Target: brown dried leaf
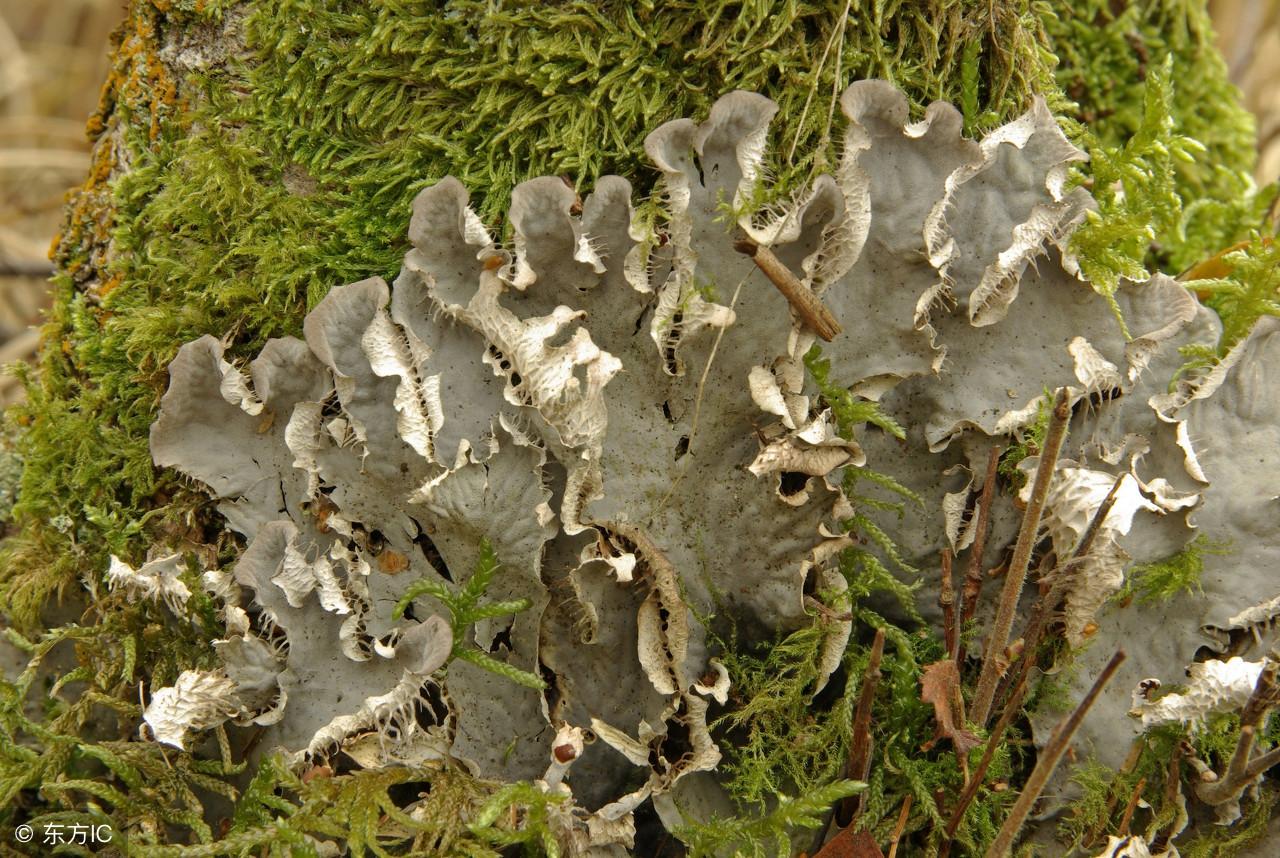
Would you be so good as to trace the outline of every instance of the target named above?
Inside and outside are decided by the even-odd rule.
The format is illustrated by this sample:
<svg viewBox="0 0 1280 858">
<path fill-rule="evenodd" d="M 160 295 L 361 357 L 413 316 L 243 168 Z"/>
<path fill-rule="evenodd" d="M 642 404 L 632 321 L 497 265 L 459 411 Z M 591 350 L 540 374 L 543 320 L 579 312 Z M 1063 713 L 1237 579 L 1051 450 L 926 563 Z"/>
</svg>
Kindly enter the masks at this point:
<svg viewBox="0 0 1280 858">
<path fill-rule="evenodd" d="M 843 828 L 815 854 L 812 858 L 883 858 L 883 854 L 873 836 L 865 831 L 854 832 L 851 828 Z"/>
<path fill-rule="evenodd" d="M 978 737 L 957 724 L 961 698 L 960 691 L 960 676 L 956 662 L 951 659 L 945 659 L 925 666 L 921 681 L 921 701 L 933 705 L 937 724 L 937 735 L 930 744 L 938 738 L 950 739 L 958 753 L 964 753 L 982 743 Z"/>
</svg>

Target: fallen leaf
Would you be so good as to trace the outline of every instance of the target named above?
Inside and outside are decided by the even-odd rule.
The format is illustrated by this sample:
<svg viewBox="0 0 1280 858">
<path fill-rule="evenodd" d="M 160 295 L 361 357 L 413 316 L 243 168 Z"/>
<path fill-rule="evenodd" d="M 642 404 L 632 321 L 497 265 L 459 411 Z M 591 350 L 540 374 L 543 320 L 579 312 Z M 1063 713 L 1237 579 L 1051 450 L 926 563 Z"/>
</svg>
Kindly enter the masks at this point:
<svg viewBox="0 0 1280 858">
<path fill-rule="evenodd" d="M 883 854 L 873 836 L 865 831 L 854 832 L 850 827 L 843 828 L 815 854 L 812 858 L 883 858 Z"/>
<path fill-rule="evenodd" d="M 964 753 L 982 743 L 980 739 L 961 725 L 957 725 L 960 707 L 960 676 L 955 660 L 945 659 L 925 666 L 921 682 L 921 701 L 933 705 L 937 724 L 937 735 L 925 747 L 931 746 L 938 738 L 950 739 L 958 753 Z"/>
</svg>

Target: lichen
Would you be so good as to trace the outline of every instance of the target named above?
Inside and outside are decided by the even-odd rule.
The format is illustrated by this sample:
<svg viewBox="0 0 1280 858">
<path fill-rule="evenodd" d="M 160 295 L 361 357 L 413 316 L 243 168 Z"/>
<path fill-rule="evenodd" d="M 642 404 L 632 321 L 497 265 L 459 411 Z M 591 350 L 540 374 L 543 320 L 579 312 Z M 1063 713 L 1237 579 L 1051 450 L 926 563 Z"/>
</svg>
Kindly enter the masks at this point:
<svg viewBox="0 0 1280 858">
<path fill-rule="evenodd" d="M 486 777 L 531 780 L 544 764 L 543 732 L 589 729 L 603 741 L 576 760 L 567 787 L 599 812 L 578 818 L 584 832 L 598 819 L 620 827 L 585 835 L 585 846 L 628 841 L 632 812 L 648 800 L 669 828 L 688 821 L 679 806 L 778 801 L 792 787 L 811 792 L 836 777 L 852 686 L 825 717 L 816 767 L 764 766 L 750 739 L 726 787 L 698 774 L 717 770 L 722 757 L 707 717 L 735 672 L 708 658 L 715 631 L 694 620 L 713 611 L 737 628 L 736 649 L 805 625 L 805 581 L 841 595 L 853 618 L 885 625 L 852 600 L 871 595 L 869 583 L 902 598 L 908 616 L 920 619 L 908 593 L 850 534 L 863 534 L 900 570 L 914 572 L 876 514 L 890 509 L 843 492 L 866 458 L 855 431 L 924 437 L 911 478 L 890 470 L 880 482 L 934 510 L 910 482 L 938 487 L 936 458 L 1027 425 L 1046 386 L 1062 386 L 1068 402 L 1136 384 L 1153 356 L 1197 315 L 1194 297 L 1165 277 L 1117 285 L 1106 300 L 1075 279 L 1060 246 L 1091 201 L 1082 190 L 1064 191 L 1065 168 L 1078 157 L 1041 104 L 978 143 L 962 137 L 960 113 L 937 101 L 912 125 L 905 95 L 881 81 L 855 82 L 840 99 L 849 121 L 840 163 L 787 205 L 761 215 L 739 204 L 759 186 L 773 102 L 741 91 L 718 99 L 704 123 L 675 119 L 648 135 L 645 148 L 662 171 L 661 243 L 643 240 L 623 179 L 604 176 L 584 202 L 555 177 L 528 180 L 511 195 L 512 252 L 497 245 L 452 177 L 417 194 L 403 268 L 392 289 L 376 277 L 333 290 L 304 319 L 305 340 L 271 339 L 243 373 L 208 335 L 180 349 L 151 439 L 153 457 L 206 485 L 230 527 L 249 541 L 232 575 L 214 574 L 230 640 L 281 652 L 266 678 L 225 647 L 221 669 L 185 672 L 174 687 L 154 690 L 145 720 L 168 742 L 229 717 L 258 721 L 293 760 L 325 760 L 340 750 L 372 767 L 452 756 Z M 453 614 L 454 652 L 504 652 L 453 661 L 441 681 L 435 727 L 418 730 L 442 647 L 401 658 L 402 646 L 439 637 L 403 614 L 408 600 Z M 959 769 L 922 768 L 892 742 L 884 749 L 929 817 L 942 817 L 930 792 L 959 777 Z M 787 305 L 804 294 L 822 302 L 844 332 L 819 361 L 808 317 Z M 755 526 L 704 553 L 688 541 L 692 524 L 739 515 Z M 804 273 L 788 298 L 768 286 L 756 256 L 740 253 L 743 241 L 768 247 L 773 264 Z M 776 719 L 756 686 L 740 711 L 715 724 L 729 734 Z M 501 609 L 472 631 L 460 620 L 492 581 L 502 588 Z M 811 697 L 839 667 L 851 627 L 844 619 L 834 652 L 812 664 Z M 1061 526 L 1079 535 L 1089 514 L 1070 491 L 1050 499 Z M 912 693 L 911 715 L 898 704 L 891 723 L 938 721 L 938 706 Z M 894 684 L 916 681 L 921 664 L 911 646 L 896 659 Z M 533 682 L 497 685 L 463 661 Z M 966 840 L 991 834 L 978 813 L 957 833 Z M 456 598 L 447 581 L 469 566 L 478 570 Z M 878 774 L 867 792 L 873 820 L 886 785 Z M 422 581 L 403 596 L 393 580 L 407 568 Z M 895 356 L 866 348 L 889 335 L 904 346 Z M 717 305 L 699 285 L 736 283 Z M 1146 504 L 1135 491 L 1116 533 Z M 1122 336 L 1111 306 L 1122 307 L 1135 336 Z M 942 371 L 949 361 L 969 371 L 963 385 Z M 628 787 L 630 764 L 649 771 L 643 784 Z M 361 744 L 372 731 L 382 748 L 372 755 Z M 889 288 L 869 273 L 898 270 Z M 776 705 L 795 708 L 795 682 Z M 821 397 L 806 392 L 805 359 Z M 486 550 L 509 560 L 501 577 Z M 862 406 L 852 390 L 882 398 Z M 741 215 L 725 224 L 724 201 Z M 944 539 L 960 546 L 954 521 Z M 619 699 L 619 683 L 639 693 Z"/>
<path fill-rule="evenodd" d="M 400 7 L 342 8 L 318 2 L 213 4 L 138 1 L 119 37 L 113 75 L 90 130 L 97 138 L 93 172 L 69 209 L 68 223 L 55 247 L 61 272 L 41 366 L 28 376 L 28 404 L 13 415 L 26 468 L 17 513 L 23 533 L 9 542 L 0 589 L 6 618 L 33 633 L 48 622 L 51 597 L 76 597 L 82 579 L 95 595 L 94 631 L 60 631 L 55 640 L 82 639 L 87 693 L 40 723 L 6 720 L 6 736 L 48 751 L 36 767 L 22 750 L 5 751 L 6 795 L 21 796 L 17 818 L 84 793 L 21 791 L 79 770 L 89 706 L 108 706 L 132 729 L 140 720 L 136 680 L 161 688 L 186 671 L 217 669 L 209 641 L 223 633 L 217 602 L 188 577 L 190 622 L 174 622 L 162 608 L 99 588 L 111 553 L 138 565 L 153 542 L 196 554 L 203 569 L 231 563 L 241 550 L 201 492 L 152 467 L 147 438 L 177 345 L 205 333 L 228 334 L 227 360 L 237 365 L 273 337 L 299 335 L 304 314 L 340 284 L 396 272 L 412 194 L 450 172 L 465 179 L 487 226 L 503 231 L 509 189 L 537 173 L 564 173 L 584 191 L 600 173 L 613 169 L 633 182 L 641 243 L 656 243 L 661 216 L 640 142 L 644 133 L 670 117 L 703 114 L 715 98 L 732 87 L 759 89 L 782 106 L 778 144 L 766 149 L 768 181 L 754 184 L 730 219 L 790 199 L 818 169 L 836 164 L 835 97 L 849 79 L 880 74 L 904 88 L 913 118 L 935 97 L 954 100 L 970 133 L 991 129 L 1021 114 L 1038 91 L 1056 116 L 1071 112 L 1067 136 L 1093 153 L 1123 160 L 1123 140 L 1141 123 L 1145 73 L 1173 55 L 1172 91 L 1156 99 L 1151 129 L 1160 144 L 1190 135 L 1208 150 L 1199 162 L 1167 164 L 1184 217 L 1131 254 L 1171 274 L 1224 250 L 1260 225 L 1271 194 L 1250 190 L 1251 137 L 1199 6 L 1154 0 L 1115 11 L 1105 3 L 1036 5 L 934 2 L 859 9 L 842 24 L 844 5 L 690 4 L 673 14 L 609 4 L 453 4 L 442 14 L 408 14 Z M 863 449 L 871 468 L 845 468 L 857 544 L 842 564 L 857 602 L 869 575 L 884 584 L 933 567 L 946 529 L 932 513 L 944 493 L 971 504 L 979 483 L 949 469 L 967 463 L 954 441 L 945 463 L 928 457 L 928 440 L 899 412 L 909 448 L 872 428 L 842 439 Z M 177 783 L 207 758 L 169 751 L 176 775 L 154 752 L 132 748 L 147 767 L 94 775 L 117 830 L 161 831 L 160 820 L 203 836 L 193 795 L 180 816 L 168 811 Z M 317 779 L 304 784 L 263 767 L 258 814 L 234 843 L 311 848 L 303 833 L 337 837 Z M 1272 296 L 1266 268 L 1237 257 L 1225 271 L 1219 306 L 1235 339 L 1244 336 Z M 491 819 L 507 839 L 537 844 L 552 813 L 533 786 Z M 862 415 L 885 414 L 844 387 L 856 380 L 837 370 L 820 393 L 833 408 L 852 401 Z M 621 557 L 605 556 L 609 572 L 571 582 L 590 599 L 627 566 Z M 734 282 L 695 277 L 690 298 L 725 303 Z M 478 849 L 479 834 L 462 835 L 451 810 L 431 817 L 433 830 Z M 947 779 L 916 777 L 918 804 L 907 834 L 928 826 L 923 797 Z M 982 797 L 965 821 L 984 819 L 988 838 L 1002 806 L 994 795 Z M 306 806 L 291 828 L 270 816 L 293 802 L 273 795 L 277 786 Z M 898 781 L 879 787 L 880 828 L 902 794 Z M 1259 635 L 1274 613 L 1251 604 L 1239 626 Z M 449 808 L 474 807 L 488 787 L 459 775 L 471 797 Z M 593 627 L 590 609 L 563 618 L 576 631 Z M 914 661 L 902 668 L 904 695 L 915 683 Z M 1257 239 L 1244 256 L 1260 259 L 1270 246 Z M 447 776 L 433 770 L 431 794 L 442 792 Z M 1126 214 L 1123 206 L 1102 209 L 1103 222 Z M 354 786 L 370 780 L 363 773 L 335 779 Z M 932 592 L 925 587 L 919 606 L 930 616 Z M 4 705 L 21 707 L 29 682 Z M 1085 248 L 1081 265 L 1105 261 Z M 227 781 L 221 762 L 208 778 Z M 915 598 L 899 581 L 896 598 Z M 361 821 L 380 816 L 362 804 Z"/>
</svg>

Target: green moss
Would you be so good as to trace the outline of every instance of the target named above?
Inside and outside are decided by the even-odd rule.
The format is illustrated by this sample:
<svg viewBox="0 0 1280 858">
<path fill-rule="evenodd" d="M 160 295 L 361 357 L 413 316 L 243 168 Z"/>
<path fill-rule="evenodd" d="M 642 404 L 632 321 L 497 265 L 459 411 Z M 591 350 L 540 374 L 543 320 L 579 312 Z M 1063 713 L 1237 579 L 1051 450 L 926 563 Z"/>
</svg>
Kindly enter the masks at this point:
<svg viewBox="0 0 1280 858">
<path fill-rule="evenodd" d="M 822 644 L 832 632 L 831 621 L 819 616 L 811 625 L 757 650 L 744 650 L 733 640 L 719 642 L 725 653 L 721 658 L 730 676 L 731 699 L 729 712 L 712 723 L 714 734 L 724 737 L 726 788 L 743 805 L 761 804 L 779 794 L 804 795 L 839 778 L 848 753 L 853 709 L 858 689 L 850 682 L 816 706 L 814 699 Z M 851 653 L 850 668 L 858 655 Z M 865 667 L 865 651 L 860 654 Z"/>
<path fill-rule="evenodd" d="M 468 644 L 473 638 L 471 627 L 478 622 L 522 612 L 531 608 L 531 601 L 526 598 L 497 602 L 481 602 L 501 565 L 487 537 L 481 541 L 476 567 L 463 585 L 455 590 L 441 583 L 424 577 L 410 585 L 393 609 L 392 618 L 398 621 L 415 599 L 428 594 L 441 603 L 449 613 L 454 647 L 449 658 L 460 658 L 523 686 L 539 690 L 547 688 L 545 682 L 535 674 L 520 669 Z"/>
<path fill-rule="evenodd" d="M 1188 0 L 1155 0 L 1118 4 L 1102 0 L 1054 4 L 1055 15 L 1046 19 L 1046 28 L 1061 62 L 1056 73 L 1059 84 L 1076 105 L 1071 115 L 1085 130 L 1083 141 L 1096 160 L 1113 161 L 1130 146 L 1129 140 L 1163 139 L 1168 150 L 1147 163 L 1166 207 L 1156 213 L 1148 247 L 1135 249 L 1134 256 L 1149 267 L 1176 273 L 1246 237 L 1248 229 L 1257 227 L 1274 191 L 1257 194 L 1250 176 L 1255 158 L 1255 120 L 1241 105 L 1238 91 L 1229 81 L 1223 59 L 1215 49 L 1211 22 L 1204 4 Z M 1177 158 L 1178 151 L 1194 154 L 1182 141 L 1188 138 L 1204 151 L 1192 158 Z M 1128 205 L 1115 210 L 1124 220 Z M 1094 192 L 1108 192 L 1098 184 Z"/>
<path fill-rule="evenodd" d="M 1169 600 L 1182 593 L 1200 593 L 1200 578 L 1203 571 L 1203 558 L 1205 553 L 1222 554 L 1229 552 L 1229 546 L 1214 542 L 1202 533 L 1187 544 L 1183 550 L 1161 561 L 1135 566 L 1129 570 L 1125 585 L 1113 598 L 1122 601 L 1136 597 L 1143 605 Z"/>
<path fill-rule="evenodd" d="M 1179 846 L 1180 854 L 1186 858 L 1231 858 L 1260 843 L 1267 837 L 1269 830 L 1268 824 L 1280 798 L 1274 789 L 1263 787 L 1258 800 L 1249 804 L 1242 819 L 1232 826 L 1212 826 L 1188 842 Z"/>
<path fill-rule="evenodd" d="M 1205 296 L 1206 303 L 1218 312 L 1225 324 L 1219 350 L 1224 353 L 1246 336 L 1258 318 L 1264 315 L 1280 315 L 1280 248 L 1275 245 L 1270 237 L 1254 232 L 1247 242 L 1221 257 L 1222 277 L 1195 281 L 1193 286 Z"/>
<path fill-rule="evenodd" d="M 1036 415 L 1030 424 L 1022 430 L 1022 439 L 1016 443 L 1011 444 L 1001 456 L 998 467 L 998 473 L 1008 481 L 1014 489 L 1020 491 L 1027 481 L 1027 476 L 1018 467 L 1028 456 L 1038 455 L 1046 434 L 1051 416 L 1054 397 L 1053 393 L 1046 389 L 1036 403 Z"/>
<path fill-rule="evenodd" d="M 799 829 L 820 829 L 825 823 L 827 810 L 837 802 L 860 791 L 864 786 L 849 780 L 838 780 L 797 798 L 778 796 L 768 812 L 747 816 L 713 820 L 707 823 L 693 824 L 677 831 L 677 835 L 686 845 L 688 858 L 703 858 L 731 854 L 738 858 L 786 858 L 793 854 L 792 837 Z"/>
<path fill-rule="evenodd" d="M 1203 145 L 1191 138 L 1173 133 L 1174 121 L 1171 111 L 1173 55 L 1169 53 L 1160 67 L 1151 69 L 1146 79 L 1141 120 L 1122 146 L 1114 149 L 1101 144 L 1094 132 L 1084 132 L 1090 156 L 1088 180 L 1099 208 L 1087 213 L 1087 219 L 1071 237 L 1071 249 L 1081 258 L 1081 271 L 1100 293 L 1112 298 L 1122 278 L 1144 280 L 1157 238 L 1176 235 L 1183 212 L 1177 168 L 1194 162 L 1205 151 Z"/>
</svg>

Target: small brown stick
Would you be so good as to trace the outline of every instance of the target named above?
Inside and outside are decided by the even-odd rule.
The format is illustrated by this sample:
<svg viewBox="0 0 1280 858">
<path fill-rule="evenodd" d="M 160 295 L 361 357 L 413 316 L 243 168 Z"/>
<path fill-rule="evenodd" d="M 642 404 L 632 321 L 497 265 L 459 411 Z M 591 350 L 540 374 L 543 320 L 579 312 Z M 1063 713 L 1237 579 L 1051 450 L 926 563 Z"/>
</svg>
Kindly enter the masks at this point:
<svg viewBox="0 0 1280 858">
<path fill-rule="evenodd" d="M 747 239 L 742 239 L 734 242 L 734 249 L 753 259 L 757 266 L 782 294 L 810 328 L 814 330 L 823 340 L 830 342 L 843 330 L 834 316 L 818 297 L 795 276 L 770 249 Z"/>
<path fill-rule="evenodd" d="M 908 820 L 913 800 L 913 795 L 909 792 L 905 798 L 889 844 L 889 849 L 887 858 L 895 858 L 900 840 L 905 829 L 906 824 Z"/>
<path fill-rule="evenodd" d="M 977 508 L 975 539 L 970 551 L 969 563 L 962 591 L 962 609 L 959 629 L 961 633 L 975 618 L 982 581 L 982 564 L 988 532 L 1001 448 L 995 445 L 990 450 L 984 482 Z M 958 642 L 951 654 L 958 664 L 963 664 L 964 656 L 963 644 L 958 633 Z"/>
<path fill-rule="evenodd" d="M 1015 839 L 1035 803 L 1039 798 L 1051 775 L 1065 754 L 1074 736 L 1088 711 L 1125 659 L 1124 650 L 1118 650 L 1101 672 L 1084 698 L 1066 720 L 1055 729 L 1049 742 L 1043 750 L 1032 772 L 1004 823 L 986 853 L 987 858 L 1006 858 L 1010 853 Z"/>
<path fill-rule="evenodd" d="M 1066 388 L 1060 388 L 1056 396 L 1052 415 L 1038 465 L 1029 502 L 1025 511 L 991 630 L 985 645 L 983 662 L 971 714 L 974 723 L 985 725 L 990 715 L 998 682 L 1004 670 L 1001 664 L 1001 656 L 1008 642 L 1018 601 L 1021 595 L 1055 467 L 1066 433 L 1071 411 Z"/>
<path fill-rule="evenodd" d="M 947 843 L 954 836 L 967 808 L 971 804 L 983 782 L 987 771 L 1002 740 L 1017 711 L 1027 687 L 1027 676 L 1023 674 L 1014 690 L 1009 701 L 988 738 L 983 754 L 978 765 L 956 804 L 944 832 Z"/>
<path fill-rule="evenodd" d="M 1096 841 L 1108 823 L 1115 808 L 1119 795 L 1113 790 L 1109 790 L 1105 810 L 1100 819 L 1085 835 L 1082 841 L 1082 845 L 1088 847 Z M 1132 743 L 1129 754 L 1116 773 L 1121 776 L 1129 774 L 1134 768 L 1141 757 L 1145 742 L 1144 737 L 1140 737 Z"/>
<path fill-rule="evenodd" d="M 948 654 L 954 657 L 958 644 L 958 631 L 956 625 L 955 599 L 952 574 L 953 559 L 950 548 L 943 548 L 941 555 L 941 585 L 939 595 L 939 604 L 943 614 L 943 626 L 945 647 Z"/>
<path fill-rule="evenodd" d="M 1114 482 L 1107 495 L 1097 509 L 1068 562 L 1068 566 L 1073 565 L 1088 555 L 1097 536 L 1116 501 L 1119 490 L 1128 474 L 1121 474 Z"/>
<path fill-rule="evenodd" d="M 1196 786 L 1196 796 L 1211 806 L 1227 805 L 1238 801 L 1240 795 L 1259 775 L 1280 761 L 1280 747 L 1255 758 L 1251 758 L 1258 728 L 1280 699 L 1280 686 L 1276 683 L 1280 664 L 1272 656 L 1268 655 L 1249 699 L 1241 711 L 1241 728 L 1236 747 L 1224 773 L 1219 777 L 1193 756 L 1193 764 L 1202 769 L 1203 782 Z"/>
<path fill-rule="evenodd" d="M 856 781 L 865 781 L 869 773 L 871 758 L 871 710 L 880 677 L 880 668 L 885 642 L 885 634 L 882 628 L 877 630 L 870 651 L 868 663 L 863 675 L 854 717 L 852 739 L 846 769 L 846 776 Z M 861 794 L 842 799 L 834 819 L 839 827 L 848 827 L 862 809 Z"/>
<path fill-rule="evenodd" d="M 1122 838 L 1129 834 L 1132 819 L 1147 783 L 1146 777 L 1140 779 L 1131 794 L 1121 819 L 1116 835 Z"/>
<path fill-rule="evenodd" d="M 1253 691 L 1241 713 L 1241 726 L 1260 726 L 1268 713 L 1280 700 L 1280 686 L 1277 682 L 1277 675 L 1280 670 L 1280 662 L 1272 656 L 1266 658 Z"/>
<path fill-rule="evenodd" d="M 1064 598 L 1073 581 L 1081 561 L 1087 556 L 1105 520 L 1116 502 L 1118 491 L 1125 477 L 1121 475 L 1113 484 L 1107 495 L 1097 509 L 1072 555 L 1061 567 L 1049 589 L 1041 595 L 1034 607 L 1025 632 L 1021 663 L 1030 660 L 1034 663 L 1040 643 L 1049 626 L 1050 614 Z M 999 700 L 1013 678 L 1019 671 L 1013 669 L 1007 673 L 998 689 L 995 700 Z"/>
</svg>

